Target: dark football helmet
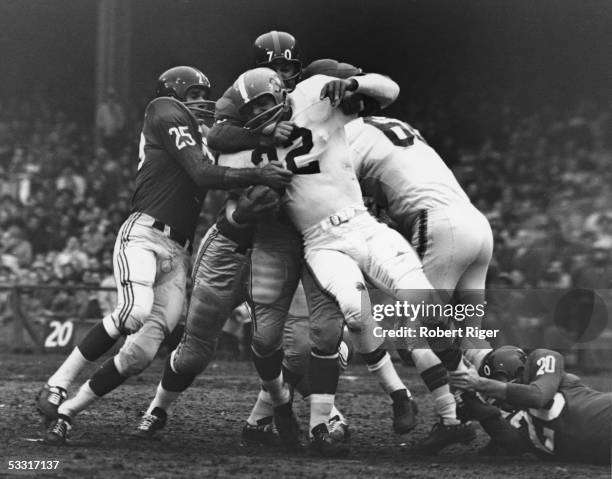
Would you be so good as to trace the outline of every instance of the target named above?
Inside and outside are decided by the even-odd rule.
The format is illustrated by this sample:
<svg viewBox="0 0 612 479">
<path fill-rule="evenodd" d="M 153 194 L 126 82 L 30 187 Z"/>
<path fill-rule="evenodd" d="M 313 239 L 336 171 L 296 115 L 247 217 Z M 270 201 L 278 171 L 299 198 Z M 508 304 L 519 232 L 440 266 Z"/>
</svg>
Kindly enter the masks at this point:
<svg viewBox="0 0 612 479">
<path fill-rule="evenodd" d="M 254 61 L 255 66 L 272 68 L 275 62 L 280 60 L 294 65 L 295 69 L 295 74 L 291 76 L 287 76 L 283 78 L 284 82 L 297 82 L 302 72 L 302 63 L 301 52 L 294 36 L 286 32 L 276 31 L 271 31 L 261 35 L 253 43 Z"/>
<path fill-rule="evenodd" d="M 515 382 L 520 381 L 524 371 L 527 358 L 526 353 L 520 348 L 513 346 L 503 346 L 494 350 L 487 354 L 482 363 L 479 370 L 479 374 L 484 377 L 506 382 Z"/>
<path fill-rule="evenodd" d="M 255 68 L 240 75 L 233 85 L 233 89 L 239 94 L 242 101 L 242 105 L 239 110 L 247 119 L 245 124 L 245 128 L 256 131 L 260 131 L 270 125 L 274 124 L 279 121 L 280 116 L 286 111 L 286 91 L 283 87 L 282 81 L 278 74 L 273 70 L 268 68 Z M 255 104 L 266 98 L 270 98 L 270 107 L 262 112 L 255 113 L 253 108 Z"/>
<path fill-rule="evenodd" d="M 208 100 L 210 93 L 211 85 L 207 77 L 199 70 L 195 68 L 187 66 L 179 66 L 170 69 L 161 74 L 157 81 L 155 93 L 157 97 L 167 96 L 172 97 L 182 102 L 198 119 L 207 120 L 214 118 L 215 106 L 215 101 Z M 187 96 L 188 91 L 193 88 L 200 88 L 204 90 L 206 100 L 188 100 Z"/>
<path fill-rule="evenodd" d="M 326 75 L 337 78 L 346 79 L 363 74 L 362 69 L 347 63 L 339 62 L 332 59 L 320 59 L 310 63 L 303 71 L 303 79 L 306 79 L 318 74 Z"/>
</svg>

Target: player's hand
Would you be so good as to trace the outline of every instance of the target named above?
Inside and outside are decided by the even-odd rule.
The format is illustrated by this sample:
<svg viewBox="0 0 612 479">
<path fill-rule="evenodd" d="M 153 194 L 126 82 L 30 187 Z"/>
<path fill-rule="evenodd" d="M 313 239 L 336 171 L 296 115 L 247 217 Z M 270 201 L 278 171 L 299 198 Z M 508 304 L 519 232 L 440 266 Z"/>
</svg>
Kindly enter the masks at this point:
<svg viewBox="0 0 612 479">
<path fill-rule="evenodd" d="M 274 145 L 283 145 L 287 143 L 293 131 L 296 126 L 294 122 L 288 121 L 281 121 L 277 123 L 275 128 L 272 134 L 273 140 Z"/>
<path fill-rule="evenodd" d="M 262 168 L 258 169 L 258 183 L 268 186 L 274 189 L 283 189 L 291 183 L 292 172 L 284 168 L 280 162 L 270 162 Z"/>
<path fill-rule="evenodd" d="M 320 99 L 329 98 L 331 103 L 334 107 L 338 106 L 345 96 L 346 92 L 356 91 L 358 84 L 355 79 L 351 78 L 352 79 L 338 79 L 328 82 L 322 89 L 320 95 Z"/>
<path fill-rule="evenodd" d="M 461 390 L 470 391 L 476 391 L 481 378 L 475 368 L 470 368 L 465 371 L 453 371 L 449 373 L 449 382 L 451 386 Z"/>
<path fill-rule="evenodd" d="M 280 195 L 274 190 L 266 186 L 261 185 L 257 185 L 246 190 L 239 198 L 237 202 L 235 211 L 233 213 L 233 218 L 237 223 L 244 224 L 249 223 L 263 216 L 276 212 L 280 204 Z"/>
</svg>

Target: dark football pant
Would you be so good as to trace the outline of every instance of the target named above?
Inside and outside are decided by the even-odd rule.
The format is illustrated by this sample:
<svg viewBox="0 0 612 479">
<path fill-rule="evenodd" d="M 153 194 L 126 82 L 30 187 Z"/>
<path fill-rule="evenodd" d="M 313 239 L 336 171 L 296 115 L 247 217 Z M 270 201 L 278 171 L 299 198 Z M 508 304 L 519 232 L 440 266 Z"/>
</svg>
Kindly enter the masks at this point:
<svg viewBox="0 0 612 479">
<path fill-rule="evenodd" d="M 193 290 L 186 320 L 185 332 L 172 357 L 172 368 L 177 374 L 197 375 L 207 367 L 215 351 L 219 335 L 231 312 L 245 300 L 248 265 L 248 255 L 239 251 L 238 244 L 221 234 L 214 224 L 208 231 L 202 241 L 197 254 L 192 275 L 193 281 Z"/>
</svg>

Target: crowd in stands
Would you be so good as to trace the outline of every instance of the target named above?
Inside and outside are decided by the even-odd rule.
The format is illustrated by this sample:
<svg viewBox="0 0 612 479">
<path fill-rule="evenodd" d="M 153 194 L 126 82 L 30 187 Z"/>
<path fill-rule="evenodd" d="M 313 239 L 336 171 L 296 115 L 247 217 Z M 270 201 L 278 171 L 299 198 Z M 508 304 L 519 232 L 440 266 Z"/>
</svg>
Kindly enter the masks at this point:
<svg viewBox="0 0 612 479">
<path fill-rule="evenodd" d="M 480 132 L 462 143 L 462 130 L 449 118 L 407 113 L 407 117 L 445 157 L 475 205 L 489 217 L 496 241 L 489 283 L 494 287 L 517 288 L 556 287 L 612 288 L 612 121 L 609 106 L 583 101 L 562 109 L 544 108 L 534 112 L 516 111 L 508 104 L 480 104 L 470 112 Z M 93 122 L 80 119 L 41 98 L 28 101 L 0 100 L 0 285 L 112 286 L 112 253 L 116 232 L 128 213 L 137 164 L 137 151 L 142 109 L 132 107 L 122 111 L 122 126 L 95 146 Z M 110 305 L 91 306 L 93 292 L 50 292 L 30 295 L 28 309 L 78 315 L 98 313 Z M 212 194 L 204 209 L 196 242 L 213 220 L 223 194 Z M 8 318 L 6 308 L 0 319 Z"/>
</svg>

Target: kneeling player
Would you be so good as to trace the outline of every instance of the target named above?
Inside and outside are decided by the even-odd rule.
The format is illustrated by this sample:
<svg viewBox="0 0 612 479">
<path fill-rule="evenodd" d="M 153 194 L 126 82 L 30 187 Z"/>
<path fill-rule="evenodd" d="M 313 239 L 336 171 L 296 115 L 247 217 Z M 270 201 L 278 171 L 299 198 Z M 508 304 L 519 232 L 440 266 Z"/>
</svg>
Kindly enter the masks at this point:
<svg viewBox="0 0 612 479">
<path fill-rule="evenodd" d="M 499 416 L 481 419 L 481 424 L 492 437 L 492 443 L 506 452 L 536 452 L 551 455 L 556 459 L 603 463 L 610 463 L 611 455 L 612 393 L 593 390 L 582 383 L 579 377 L 564 371 L 563 355 L 549 349 L 536 349 L 528 355 L 519 348 L 512 346 L 504 346 L 489 353 L 478 371 L 452 372 L 452 384 L 460 389 L 477 392 L 495 400 L 497 405 L 510 413 L 503 422 Z"/>
</svg>

